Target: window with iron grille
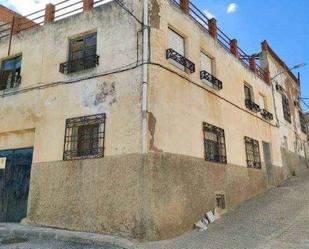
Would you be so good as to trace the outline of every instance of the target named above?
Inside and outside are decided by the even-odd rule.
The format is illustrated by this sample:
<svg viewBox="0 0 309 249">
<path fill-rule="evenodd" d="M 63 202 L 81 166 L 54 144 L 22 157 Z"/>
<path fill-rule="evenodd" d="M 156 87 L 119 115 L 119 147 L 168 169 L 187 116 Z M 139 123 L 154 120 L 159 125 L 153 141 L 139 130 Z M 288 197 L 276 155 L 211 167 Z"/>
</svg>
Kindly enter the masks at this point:
<svg viewBox="0 0 309 249">
<path fill-rule="evenodd" d="M 222 163 L 227 163 L 226 151 L 225 138 L 225 134 L 223 129 L 217 127 L 207 123 L 203 123 L 204 138 L 205 160 L 210 161 Z"/>
<path fill-rule="evenodd" d="M 245 145 L 246 151 L 247 165 L 250 169 L 251 168 L 261 169 L 261 161 L 260 156 L 259 143 L 258 141 L 248 137 L 245 137 Z"/>
<path fill-rule="evenodd" d="M 21 60 L 22 58 L 23 57 L 19 56 L 14 58 L 5 60 L 1 63 L 1 67 L 0 84 L 0 90 L 10 89 L 13 88 L 17 87 L 20 83 L 21 79 L 21 74 L 20 76 L 21 70 Z"/>
<path fill-rule="evenodd" d="M 64 147 L 64 160 L 68 160 L 88 158 L 103 157 L 104 155 L 105 124 L 106 117 L 105 114 L 97 114 L 95 115 L 87 116 L 75 118 L 71 118 L 66 120 L 65 140 Z"/>
<path fill-rule="evenodd" d="M 282 105 L 283 109 L 284 119 L 290 123 L 291 123 L 291 116 L 289 102 L 288 98 L 284 95 L 282 95 Z"/>
</svg>

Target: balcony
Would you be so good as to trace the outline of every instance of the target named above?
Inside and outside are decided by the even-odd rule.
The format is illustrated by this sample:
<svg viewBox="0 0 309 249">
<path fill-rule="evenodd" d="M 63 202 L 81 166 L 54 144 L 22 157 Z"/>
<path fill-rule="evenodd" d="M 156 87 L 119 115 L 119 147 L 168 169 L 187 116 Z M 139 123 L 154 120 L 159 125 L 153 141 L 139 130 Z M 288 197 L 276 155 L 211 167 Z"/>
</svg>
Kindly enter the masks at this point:
<svg viewBox="0 0 309 249">
<path fill-rule="evenodd" d="M 250 99 L 246 99 L 245 101 L 245 105 L 247 108 L 248 109 L 256 113 L 260 111 L 260 109 L 259 105 L 254 102 Z"/>
<path fill-rule="evenodd" d="M 18 87 L 21 83 L 21 75 L 15 75 L 10 78 L 11 79 L 6 79 L 0 78 L 0 90 L 12 89 Z"/>
<path fill-rule="evenodd" d="M 67 62 L 61 63 L 59 69 L 60 72 L 64 74 L 67 74 L 76 72 L 88 69 L 93 68 L 99 65 L 99 56 L 97 55 L 93 55 L 89 56 L 86 56 L 78 59 L 70 60 Z"/>
<path fill-rule="evenodd" d="M 262 110 L 260 111 L 263 118 L 270 121 L 273 120 L 273 114 L 264 109 L 260 109 Z"/>
<path fill-rule="evenodd" d="M 172 49 L 171 48 L 166 50 L 166 59 L 170 59 L 174 61 L 182 66 L 186 69 L 191 73 L 194 73 L 195 71 L 195 64 L 182 55 L 178 53 Z"/>
<path fill-rule="evenodd" d="M 223 87 L 222 81 L 219 80 L 215 77 L 206 71 L 204 70 L 200 72 L 200 78 L 203 80 L 209 81 L 208 82 L 212 85 L 210 86 L 216 90 L 221 90 Z"/>
</svg>

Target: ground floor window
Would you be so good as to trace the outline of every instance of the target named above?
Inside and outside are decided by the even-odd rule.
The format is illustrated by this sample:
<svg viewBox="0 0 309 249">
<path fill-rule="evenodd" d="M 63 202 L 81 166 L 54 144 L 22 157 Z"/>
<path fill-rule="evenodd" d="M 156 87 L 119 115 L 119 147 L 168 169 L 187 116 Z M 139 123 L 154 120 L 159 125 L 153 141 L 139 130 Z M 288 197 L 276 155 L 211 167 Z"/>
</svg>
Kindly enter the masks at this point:
<svg viewBox="0 0 309 249">
<path fill-rule="evenodd" d="M 204 138 L 205 156 L 205 160 L 210 161 L 222 163 L 227 163 L 226 151 L 224 130 L 222 129 L 207 123 L 204 123 L 203 126 Z"/>
<path fill-rule="evenodd" d="M 254 168 L 261 169 L 261 163 L 260 156 L 259 143 L 258 141 L 248 137 L 245 137 L 245 143 L 247 162 L 247 166 L 250 168 Z"/>
<path fill-rule="evenodd" d="M 105 127 L 105 122 L 106 118 L 105 114 L 97 114 L 95 115 L 87 116 L 75 118 L 71 118 L 66 120 L 65 140 L 64 149 L 64 160 L 68 160 L 85 158 L 100 157 L 104 157 L 104 149 Z"/>
</svg>

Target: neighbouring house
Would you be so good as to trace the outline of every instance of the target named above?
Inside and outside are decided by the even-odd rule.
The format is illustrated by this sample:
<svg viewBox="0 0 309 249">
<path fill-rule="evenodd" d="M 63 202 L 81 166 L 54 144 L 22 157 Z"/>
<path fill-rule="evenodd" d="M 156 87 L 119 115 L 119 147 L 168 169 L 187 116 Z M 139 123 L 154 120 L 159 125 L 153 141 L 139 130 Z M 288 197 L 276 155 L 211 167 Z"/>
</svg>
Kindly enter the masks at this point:
<svg viewBox="0 0 309 249">
<path fill-rule="evenodd" d="M 218 28 L 216 19 L 209 19 L 188 0 L 103 1 L 83 0 L 82 4 L 67 0 L 54 5 L 49 3 L 45 9 L 26 16 L 36 24 L 26 28 L 20 25 L 20 18 L 14 23 L 5 23 L 11 27 L 8 37 L 0 30 L 0 169 L 0 221 L 19 221 L 24 218 L 25 223 L 82 231 L 115 233 L 144 240 L 156 240 L 174 237 L 186 231 L 208 211 L 217 207 L 229 209 L 271 187 L 276 186 L 292 175 L 301 173 L 307 168 L 306 149 L 307 130 L 304 126 L 304 118 L 298 102 L 300 95 L 300 82 L 265 41 L 255 55 L 249 55 L 239 48 L 236 39 L 230 39 Z"/>
</svg>

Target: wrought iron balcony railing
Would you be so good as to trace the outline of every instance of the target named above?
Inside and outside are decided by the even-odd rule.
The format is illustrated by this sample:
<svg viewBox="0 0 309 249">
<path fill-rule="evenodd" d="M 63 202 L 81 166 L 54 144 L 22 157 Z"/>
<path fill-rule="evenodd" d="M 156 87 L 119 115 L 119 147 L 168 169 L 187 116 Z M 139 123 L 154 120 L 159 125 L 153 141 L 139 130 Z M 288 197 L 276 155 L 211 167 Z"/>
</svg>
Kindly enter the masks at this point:
<svg viewBox="0 0 309 249">
<path fill-rule="evenodd" d="M 264 119 L 269 120 L 273 120 L 273 114 L 264 109 L 261 109 L 261 114 Z"/>
<path fill-rule="evenodd" d="M 194 73 L 195 71 L 195 64 L 182 55 L 178 53 L 172 49 L 171 48 L 166 50 L 166 59 L 171 59 L 183 66 L 186 69 L 191 73 Z"/>
<path fill-rule="evenodd" d="M 200 77 L 202 80 L 206 80 L 210 83 L 212 84 L 212 88 L 214 88 L 216 90 L 221 90 L 223 87 L 222 81 L 219 80 L 215 77 L 206 71 L 204 70 L 200 72 Z"/>
<path fill-rule="evenodd" d="M 247 108 L 248 109 L 252 111 L 257 113 L 258 111 L 259 113 L 260 109 L 259 105 L 254 102 L 250 99 L 245 99 L 245 104 Z"/>
<path fill-rule="evenodd" d="M 17 75 L 13 76 L 10 80 L 5 80 L 1 78 L 0 79 L 0 90 L 11 89 L 18 87 L 21 83 L 21 75 Z"/>
<path fill-rule="evenodd" d="M 61 63 L 59 69 L 60 72 L 66 74 L 72 73 L 80 71 L 87 69 L 93 68 L 99 65 L 99 56 L 97 55 L 94 55 L 90 56 L 86 56 L 78 59 L 70 60 L 67 62 Z"/>
</svg>

